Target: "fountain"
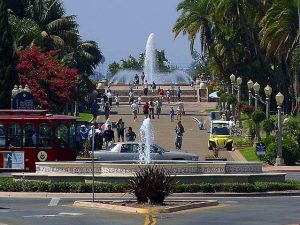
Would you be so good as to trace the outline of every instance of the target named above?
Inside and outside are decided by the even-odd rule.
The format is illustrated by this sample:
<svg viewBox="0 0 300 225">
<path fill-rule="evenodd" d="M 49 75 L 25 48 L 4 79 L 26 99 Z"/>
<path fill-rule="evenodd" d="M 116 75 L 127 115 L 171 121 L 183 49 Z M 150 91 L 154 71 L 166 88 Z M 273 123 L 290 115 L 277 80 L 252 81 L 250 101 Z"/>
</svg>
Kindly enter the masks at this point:
<svg viewBox="0 0 300 225">
<path fill-rule="evenodd" d="M 144 120 L 140 130 L 141 138 L 139 164 L 135 161 L 93 161 L 83 161 L 61 162 L 36 162 L 36 173 L 17 173 L 13 174 L 14 179 L 19 180 L 40 180 L 54 182 L 76 181 L 81 182 L 91 182 L 92 176 L 92 171 L 94 171 L 94 179 L 99 182 L 113 182 L 126 183 L 140 168 L 147 167 L 151 163 L 168 170 L 171 174 L 176 175 L 176 179 L 183 183 L 209 182 L 213 183 L 224 182 L 239 182 L 243 183 L 254 182 L 285 182 L 285 173 L 262 173 L 262 162 L 232 162 L 228 161 L 224 162 L 215 161 L 193 161 L 171 160 L 150 160 L 150 150 L 154 138 L 151 120 L 148 118 Z"/>
<path fill-rule="evenodd" d="M 139 148 L 139 163 L 142 164 L 150 164 L 150 152 L 151 146 L 153 143 L 154 138 L 152 125 L 151 122 L 150 118 L 145 118 L 140 129 L 141 141 Z"/>
<path fill-rule="evenodd" d="M 171 72 L 167 73 L 161 73 L 157 71 L 156 58 L 155 38 L 155 34 L 151 33 L 148 38 L 146 46 L 146 50 L 143 70 L 145 73 L 145 81 L 146 79 L 150 85 L 153 81 L 157 84 L 172 84 L 176 83 L 176 84 L 180 83 L 189 84 L 192 79 L 185 71 L 181 70 L 175 70 Z M 115 84 L 121 84 L 119 83 L 125 84 L 132 83 L 134 78 L 135 74 L 139 74 L 143 71 L 129 70 L 123 70 L 115 74 L 110 81 L 110 83 Z"/>
</svg>

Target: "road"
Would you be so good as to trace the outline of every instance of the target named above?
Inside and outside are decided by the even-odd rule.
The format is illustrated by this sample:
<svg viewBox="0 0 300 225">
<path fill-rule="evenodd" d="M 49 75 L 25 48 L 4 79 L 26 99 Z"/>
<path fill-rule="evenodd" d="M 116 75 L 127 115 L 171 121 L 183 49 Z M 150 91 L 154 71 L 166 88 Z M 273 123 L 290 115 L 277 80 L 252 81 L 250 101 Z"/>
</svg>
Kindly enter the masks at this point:
<svg viewBox="0 0 300 225">
<path fill-rule="evenodd" d="M 251 197 L 213 198 L 211 197 L 207 199 L 217 199 L 221 205 L 218 206 L 191 210 L 168 214 L 150 215 L 150 223 L 145 222 L 145 215 L 129 213 L 121 213 L 114 211 L 85 208 L 79 208 L 71 206 L 75 199 L 54 199 L 45 198 L 41 199 L 31 198 L 0 198 L 0 225 L 34 225 L 39 224 L 48 225 L 100 225 L 135 225 L 152 224 L 156 221 L 156 225 L 193 225 L 198 224 L 213 225 L 224 224 L 239 225 L 243 224 L 250 225 L 261 225 L 300 224 L 300 216 L 299 212 L 300 206 L 299 195 L 292 197 Z"/>
</svg>

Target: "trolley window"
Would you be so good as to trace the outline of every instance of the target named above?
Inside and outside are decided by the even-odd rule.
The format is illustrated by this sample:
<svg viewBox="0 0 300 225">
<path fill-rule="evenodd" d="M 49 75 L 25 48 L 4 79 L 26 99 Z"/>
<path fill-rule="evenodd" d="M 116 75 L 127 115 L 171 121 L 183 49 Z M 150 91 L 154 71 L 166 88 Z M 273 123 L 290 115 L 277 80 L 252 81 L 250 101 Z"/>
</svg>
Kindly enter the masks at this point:
<svg viewBox="0 0 300 225">
<path fill-rule="evenodd" d="M 21 129 L 20 125 L 19 125 L 15 123 L 11 124 L 8 128 L 8 142 L 9 148 L 12 147 L 21 147 Z"/>
<path fill-rule="evenodd" d="M 50 126 L 46 124 L 42 124 L 41 126 L 40 124 L 39 131 L 39 147 L 43 148 L 47 148 L 51 147 L 51 132 L 52 134 L 51 126 Z"/>
<path fill-rule="evenodd" d="M 57 147 L 61 148 L 65 148 L 68 147 L 68 135 L 69 137 L 68 131 L 68 127 L 64 124 L 60 124 L 57 128 L 56 133 L 57 143 Z"/>
<path fill-rule="evenodd" d="M 76 146 L 76 129 L 75 124 L 71 124 L 70 128 L 69 137 L 69 147 L 73 148 L 74 147 Z"/>
<path fill-rule="evenodd" d="M 5 133 L 6 135 L 5 129 L 3 124 L 0 124 L 0 148 L 2 148 L 6 147 L 6 142 Z"/>
<path fill-rule="evenodd" d="M 23 147 L 36 147 L 37 141 L 37 135 L 35 126 L 32 124 L 27 124 L 24 126 L 23 133 Z"/>
</svg>

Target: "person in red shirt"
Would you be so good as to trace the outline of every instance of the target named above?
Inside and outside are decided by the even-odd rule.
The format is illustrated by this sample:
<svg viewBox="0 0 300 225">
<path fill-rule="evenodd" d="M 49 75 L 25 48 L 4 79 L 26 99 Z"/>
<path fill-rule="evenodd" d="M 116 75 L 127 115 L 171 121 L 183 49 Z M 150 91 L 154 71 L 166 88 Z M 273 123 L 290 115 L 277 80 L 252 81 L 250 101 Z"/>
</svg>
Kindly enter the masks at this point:
<svg viewBox="0 0 300 225">
<path fill-rule="evenodd" d="M 164 94 L 164 90 L 162 88 L 159 93 L 159 98 L 160 96 L 161 101 L 163 101 Z"/>
<path fill-rule="evenodd" d="M 143 107 L 143 112 L 145 116 L 145 118 L 148 118 L 149 110 L 149 104 L 150 103 L 146 102 Z"/>
</svg>

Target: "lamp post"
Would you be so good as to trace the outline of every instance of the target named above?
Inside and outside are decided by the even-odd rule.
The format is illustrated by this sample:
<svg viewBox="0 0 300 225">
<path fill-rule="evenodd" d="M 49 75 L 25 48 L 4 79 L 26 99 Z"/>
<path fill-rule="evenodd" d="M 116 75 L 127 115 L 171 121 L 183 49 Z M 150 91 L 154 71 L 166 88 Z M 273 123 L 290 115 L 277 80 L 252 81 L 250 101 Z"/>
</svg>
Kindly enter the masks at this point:
<svg viewBox="0 0 300 225">
<path fill-rule="evenodd" d="M 232 94 L 234 94 L 234 91 L 237 90 L 237 103 L 239 106 L 240 100 L 240 87 L 242 83 L 242 78 L 240 77 L 239 76 L 236 80 L 236 76 L 233 74 L 231 74 L 230 77 L 231 84 L 232 90 Z M 238 116 L 239 126 L 243 125 L 242 124 L 240 113 L 240 111 L 238 108 Z"/>
<path fill-rule="evenodd" d="M 253 88 L 253 84 L 254 85 L 252 80 L 250 80 L 247 82 L 248 90 L 248 94 L 249 102 L 249 106 L 251 106 L 252 93 L 251 90 Z"/>
<path fill-rule="evenodd" d="M 269 119 L 270 111 L 270 96 L 272 92 L 272 88 L 268 85 L 264 88 L 264 90 L 266 97 L 266 102 L 265 100 L 266 106 L 266 118 Z"/>
<path fill-rule="evenodd" d="M 18 93 L 18 87 L 19 86 L 15 85 L 11 92 L 11 109 L 13 109 L 13 101 L 15 97 Z"/>
<path fill-rule="evenodd" d="M 259 83 L 256 82 L 253 86 L 253 87 L 255 94 L 255 110 L 257 110 L 258 106 L 258 99 L 260 87 Z"/>
<path fill-rule="evenodd" d="M 26 84 L 24 89 L 23 90 L 23 91 L 31 93 L 31 89 L 30 91 L 28 84 Z"/>
<path fill-rule="evenodd" d="M 95 169 L 94 156 L 94 143 L 95 129 L 95 125 L 93 125 L 91 126 L 92 132 L 92 202 L 96 201 L 95 200 L 95 190 L 94 186 L 95 180 L 95 171 L 94 167 Z"/>
<path fill-rule="evenodd" d="M 234 88 L 235 80 L 235 76 L 236 75 L 232 74 L 231 73 L 230 78 L 232 88 L 231 91 L 233 95 L 234 93 Z"/>
<path fill-rule="evenodd" d="M 282 156 L 282 117 L 281 119 L 282 104 L 284 100 L 284 95 L 283 95 L 279 92 L 275 97 L 277 103 L 278 115 L 278 124 L 277 141 L 278 142 L 277 155 L 275 165 L 278 166 L 284 165 L 284 160 Z"/>
</svg>

